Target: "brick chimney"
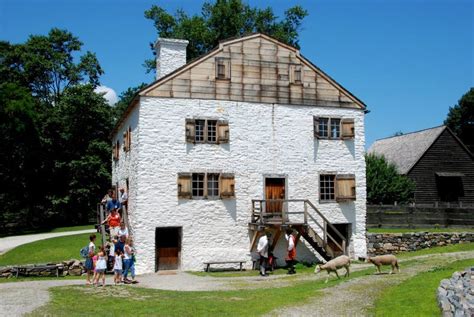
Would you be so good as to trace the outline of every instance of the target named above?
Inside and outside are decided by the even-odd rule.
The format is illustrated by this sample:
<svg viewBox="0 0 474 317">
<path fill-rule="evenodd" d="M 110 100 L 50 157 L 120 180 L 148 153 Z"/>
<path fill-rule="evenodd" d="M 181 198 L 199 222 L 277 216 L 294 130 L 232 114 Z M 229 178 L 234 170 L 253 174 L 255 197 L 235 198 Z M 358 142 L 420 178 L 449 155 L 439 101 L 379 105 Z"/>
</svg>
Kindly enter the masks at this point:
<svg viewBox="0 0 474 317">
<path fill-rule="evenodd" d="M 165 76 L 180 67 L 186 64 L 186 48 L 189 42 L 186 40 L 177 39 L 159 38 L 156 42 L 154 47 L 156 52 L 156 78 L 157 80 Z"/>
</svg>

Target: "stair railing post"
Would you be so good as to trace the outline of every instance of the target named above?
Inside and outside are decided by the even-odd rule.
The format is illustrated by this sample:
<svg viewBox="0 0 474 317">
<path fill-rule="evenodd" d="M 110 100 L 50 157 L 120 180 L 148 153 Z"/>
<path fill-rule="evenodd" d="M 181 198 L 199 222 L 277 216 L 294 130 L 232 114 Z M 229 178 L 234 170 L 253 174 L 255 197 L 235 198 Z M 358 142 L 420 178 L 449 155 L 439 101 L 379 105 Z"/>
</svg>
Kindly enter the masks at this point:
<svg viewBox="0 0 474 317">
<path fill-rule="evenodd" d="M 307 226 L 308 222 L 308 212 L 307 203 L 308 202 L 304 201 L 304 222 Z"/>
<path fill-rule="evenodd" d="M 103 204 L 100 204 L 100 215 L 99 213 L 100 219 L 100 227 L 101 237 L 102 245 L 105 246 L 106 239 L 105 228 L 103 224 L 102 224 L 105 218 L 104 212 L 104 208 Z"/>
</svg>

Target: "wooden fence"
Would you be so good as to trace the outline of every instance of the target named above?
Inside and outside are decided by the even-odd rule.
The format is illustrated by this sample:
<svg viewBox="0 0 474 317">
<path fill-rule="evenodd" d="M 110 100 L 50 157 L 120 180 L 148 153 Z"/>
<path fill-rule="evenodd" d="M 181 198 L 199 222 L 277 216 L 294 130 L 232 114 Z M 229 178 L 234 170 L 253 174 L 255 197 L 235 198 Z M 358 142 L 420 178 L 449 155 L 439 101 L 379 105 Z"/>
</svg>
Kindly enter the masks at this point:
<svg viewBox="0 0 474 317">
<path fill-rule="evenodd" d="M 474 228 L 474 208 L 450 208 L 410 206 L 405 206 L 367 205 L 367 228 L 376 228 L 380 227 L 389 228 L 432 228 L 437 227 L 441 228 L 445 227 Z"/>
</svg>

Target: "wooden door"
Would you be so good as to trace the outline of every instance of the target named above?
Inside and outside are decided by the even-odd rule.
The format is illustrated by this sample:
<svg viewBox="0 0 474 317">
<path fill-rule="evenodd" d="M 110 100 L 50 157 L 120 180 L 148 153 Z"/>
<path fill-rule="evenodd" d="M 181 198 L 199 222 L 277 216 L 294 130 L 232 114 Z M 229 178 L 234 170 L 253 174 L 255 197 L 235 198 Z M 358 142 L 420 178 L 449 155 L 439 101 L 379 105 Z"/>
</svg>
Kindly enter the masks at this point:
<svg viewBox="0 0 474 317">
<path fill-rule="evenodd" d="M 266 178 L 265 185 L 265 200 L 281 199 L 285 199 L 285 178 Z M 270 202 L 266 201 L 266 213 L 276 213 L 281 214 L 283 207 L 283 202 Z"/>
<path fill-rule="evenodd" d="M 182 227 L 164 227 L 162 228 L 156 228 L 156 235 L 155 239 L 156 249 L 156 259 L 155 270 L 174 270 L 179 269 L 180 262 L 181 246 L 181 241 Z"/>
</svg>

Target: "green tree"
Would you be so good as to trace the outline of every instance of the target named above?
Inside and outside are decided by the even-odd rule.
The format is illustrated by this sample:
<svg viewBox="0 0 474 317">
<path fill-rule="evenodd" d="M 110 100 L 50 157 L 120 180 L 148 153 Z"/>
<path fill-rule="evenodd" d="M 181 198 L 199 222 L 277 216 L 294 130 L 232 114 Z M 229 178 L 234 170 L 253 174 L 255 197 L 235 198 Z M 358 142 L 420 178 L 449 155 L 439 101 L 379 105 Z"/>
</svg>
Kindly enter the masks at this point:
<svg viewBox="0 0 474 317">
<path fill-rule="evenodd" d="M 112 127 L 110 108 L 103 96 L 95 93 L 93 85 L 77 85 L 68 88 L 64 91 L 61 100 L 53 110 L 45 125 L 45 132 L 43 136 L 49 143 L 55 143 L 49 149 L 48 156 L 54 158 L 48 169 L 52 173 L 47 195 L 50 203 L 50 212 L 56 221 L 64 221 L 71 224 L 79 224 L 87 222 L 95 212 L 96 205 L 105 191 L 110 185 L 110 144 L 108 135 Z"/>
<path fill-rule="evenodd" d="M 365 158 L 366 162 L 367 203 L 376 204 L 393 204 L 394 202 L 403 203 L 409 202 L 413 197 L 415 187 L 415 183 L 406 176 L 398 174 L 396 167 L 392 164 L 388 163 L 383 156 L 377 156 L 373 154 L 367 154 Z"/>
<path fill-rule="evenodd" d="M 120 119 L 126 109 L 138 92 L 142 89 L 148 85 L 144 83 L 141 83 L 141 84 L 135 87 L 131 87 L 124 91 L 119 95 L 119 99 L 116 103 L 112 109 L 112 116 L 114 124 Z"/>
<path fill-rule="evenodd" d="M 449 108 L 449 112 L 445 121 L 444 120 L 444 124 L 448 126 L 462 141 L 470 150 L 474 154 L 474 88 L 470 88 L 468 92 L 464 94 L 455 106 Z"/>
<path fill-rule="evenodd" d="M 68 87 L 86 82 L 95 86 L 99 85 L 99 78 L 103 73 L 95 54 L 88 51 L 78 57 L 79 61 L 75 61 L 75 56 L 81 49 L 83 43 L 71 33 L 65 30 L 54 28 L 46 35 L 31 35 L 25 44 L 12 44 L 5 42 L 0 42 L 0 73 L 3 79 L 12 82 L 16 82 L 31 89 L 32 94 L 46 104 L 53 105 L 59 102 L 62 92 Z"/>
<path fill-rule="evenodd" d="M 284 12 L 284 19 L 279 19 L 270 7 L 263 9 L 252 7 L 241 0 L 217 0 L 213 2 L 204 2 L 201 15 L 188 16 L 183 10 L 178 10 L 173 16 L 160 7 L 155 5 L 145 12 L 145 18 L 152 20 L 159 36 L 165 38 L 185 39 L 189 41 L 187 48 L 187 59 L 190 60 L 208 52 L 218 45 L 219 41 L 255 32 L 264 33 L 299 49 L 299 36 L 298 32 L 301 27 L 302 21 L 309 13 L 300 6 L 295 6 L 288 9 Z M 148 72 L 155 70 L 155 60 L 146 60 L 144 65 Z M 150 43 L 151 47 L 154 55 L 153 43 Z"/>
<path fill-rule="evenodd" d="M 29 226 L 37 226 L 42 218 L 34 211 L 41 211 L 42 200 L 35 189 L 41 186 L 41 181 L 37 176 L 41 166 L 41 162 L 38 158 L 41 152 L 40 137 L 36 122 L 38 118 L 35 110 L 36 106 L 34 100 L 27 89 L 14 83 L 0 83 L 0 90 L 0 137 L 0 142 L 2 146 L 2 154 L 0 156 L 0 204 L 2 209 L 0 213 L 0 226 L 3 233 L 19 228 L 25 228 Z"/>
</svg>

